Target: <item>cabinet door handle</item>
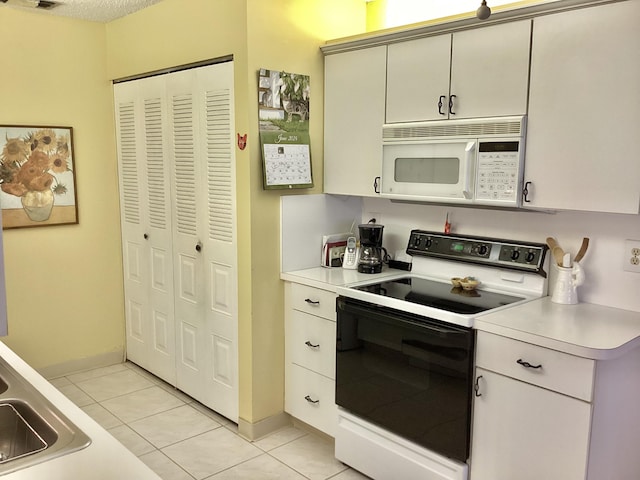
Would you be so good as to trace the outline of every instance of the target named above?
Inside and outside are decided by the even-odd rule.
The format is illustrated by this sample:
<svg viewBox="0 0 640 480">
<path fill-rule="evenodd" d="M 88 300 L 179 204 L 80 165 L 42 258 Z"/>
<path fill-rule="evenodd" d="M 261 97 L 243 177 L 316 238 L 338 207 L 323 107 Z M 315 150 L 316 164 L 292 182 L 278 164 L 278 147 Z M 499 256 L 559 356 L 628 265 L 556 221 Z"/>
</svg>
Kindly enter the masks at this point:
<svg viewBox="0 0 640 480">
<path fill-rule="evenodd" d="M 376 176 L 374 179 L 373 188 L 374 186 L 374 192 L 377 194 L 381 193 L 380 192 L 380 181 L 381 177 L 380 176 Z"/>
<path fill-rule="evenodd" d="M 200 242 L 198 242 L 195 247 L 195 249 L 197 252 L 201 252 L 202 250 L 202 243 Z"/>
<path fill-rule="evenodd" d="M 146 232 L 144 235 L 143 233 L 143 237 L 146 241 L 149 237 L 149 236 Z"/>
<path fill-rule="evenodd" d="M 476 397 L 481 397 L 482 395 L 480 392 L 480 387 L 479 382 L 482 377 L 483 379 L 483 376 L 481 375 L 477 377 L 474 386 L 474 392 Z"/>
<path fill-rule="evenodd" d="M 530 201 L 529 197 L 528 199 L 529 191 L 529 185 L 531 185 L 533 183 L 529 181 L 527 182 L 525 182 L 524 187 L 522 193 L 524 202 L 529 203 Z"/>
<path fill-rule="evenodd" d="M 313 344 L 309 341 L 306 341 L 305 344 L 306 345 L 311 348 L 318 348 L 321 346 L 318 344 Z"/>
<path fill-rule="evenodd" d="M 442 111 L 443 101 L 446 97 L 447 96 L 442 95 L 439 97 L 438 106 L 438 113 L 441 115 L 446 115 L 446 113 Z"/>
<path fill-rule="evenodd" d="M 308 395 L 307 395 L 304 397 L 307 402 L 314 404 L 318 404 L 319 402 L 319 400 L 314 400 Z"/>
<path fill-rule="evenodd" d="M 541 364 L 535 365 L 533 365 L 530 363 L 521 359 L 518 359 L 517 362 L 520 365 L 526 368 L 540 369 L 542 366 Z"/>
<path fill-rule="evenodd" d="M 454 104 L 453 103 L 453 99 L 458 97 L 455 95 L 450 95 L 449 102 L 449 113 L 453 115 L 457 114 L 453 111 Z"/>
<path fill-rule="evenodd" d="M 305 302 L 311 305 L 319 305 L 320 303 L 320 301 L 314 301 L 306 297 Z"/>
</svg>

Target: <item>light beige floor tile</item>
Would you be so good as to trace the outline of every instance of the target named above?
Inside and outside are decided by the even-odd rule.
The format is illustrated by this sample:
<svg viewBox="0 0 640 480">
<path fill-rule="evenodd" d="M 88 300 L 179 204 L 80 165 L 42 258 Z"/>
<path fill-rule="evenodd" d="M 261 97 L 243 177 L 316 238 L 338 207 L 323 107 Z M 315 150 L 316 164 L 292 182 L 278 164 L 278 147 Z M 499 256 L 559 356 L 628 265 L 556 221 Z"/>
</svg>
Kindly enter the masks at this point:
<svg viewBox="0 0 640 480">
<path fill-rule="evenodd" d="M 370 477 L 364 475 L 350 468 L 334 476 L 330 477 L 330 480 L 366 480 L 370 478 Z"/>
<path fill-rule="evenodd" d="M 110 412 L 101 405 L 96 403 L 81 407 L 83 411 L 84 411 L 88 414 L 105 429 L 113 428 L 119 426 L 123 424 L 121 420 L 116 417 Z"/>
<path fill-rule="evenodd" d="M 52 379 L 48 380 L 53 386 L 59 389 L 64 386 L 70 385 L 72 384 L 68 378 L 63 376 L 64 377 L 59 377 Z"/>
<path fill-rule="evenodd" d="M 58 388 L 63 394 L 77 405 L 77 406 L 82 407 L 90 404 L 95 403 L 95 400 L 75 385 L 73 384 L 69 384 Z"/>
<path fill-rule="evenodd" d="M 150 372 L 144 369 L 133 362 L 128 361 L 123 365 L 127 368 L 133 371 L 146 378 L 150 381 L 154 383 L 163 383 L 164 381 Z"/>
<path fill-rule="evenodd" d="M 129 423 L 185 404 L 178 399 L 155 385 L 149 388 L 106 400 L 101 403 L 104 407 L 124 422 Z"/>
<path fill-rule="evenodd" d="M 272 480 L 306 480 L 306 478 L 267 454 L 263 454 L 210 477 L 206 480 L 245 480 L 249 479 Z"/>
<path fill-rule="evenodd" d="M 193 477 L 186 472 L 162 453 L 157 450 L 156 451 L 140 456 L 140 459 L 164 480 L 193 480 Z M 126 479 L 130 480 L 134 479 Z"/>
<path fill-rule="evenodd" d="M 219 428 L 162 449 L 165 454 L 189 473 L 197 479 L 202 479 L 260 455 L 262 451 L 225 428 Z"/>
<path fill-rule="evenodd" d="M 133 429 L 157 447 L 161 448 L 195 436 L 216 428 L 220 428 L 220 424 L 209 417 L 199 412 L 187 404 L 134 422 L 130 424 Z"/>
<path fill-rule="evenodd" d="M 332 443 L 313 435 L 307 435 L 268 452 L 273 456 L 303 475 L 312 480 L 323 480 L 344 470 L 348 467 L 343 464 L 334 458 L 334 447 Z"/>
<path fill-rule="evenodd" d="M 266 452 L 290 442 L 307 434 L 307 432 L 292 426 L 281 429 L 271 434 L 253 442 L 253 444 Z"/>
<path fill-rule="evenodd" d="M 182 401 L 187 404 L 197 402 L 193 398 L 181 391 L 171 385 L 164 382 L 159 382 L 157 385 L 164 390 L 180 399 Z"/>
<path fill-rule="evenodd" d="M 223 416 L 203 405 L 198 402 L 195 402 L 191 405 L 200 412 L 208 416 L 225 427 L 229 427 L 234 431 L 234 426 L 237 433 L 237 424 Z"/>
<path fill-rule="evenodd" d="M 76 373 L 68 375 L 66 376 L 71 382 L 76 383 L 98 377 L 122 371 L 127 368 L 122 364 L 116 364 L 110 366 L 97 368 Z"/>
<path fill-rule="evenodd" d="M 153 383 L 129 369 L 126 369 L 122 371 L 79 382 L 76 385 L 97 401 L 101 401 L 153 386 Z"/>
<path fill-rule="evenodd" d="M 144 454 L 149 453 L 156 450 L 154 446 L 125 424 L 108 430 L 114 437 L 136 456 L 140 456 Z"/>
</svg>

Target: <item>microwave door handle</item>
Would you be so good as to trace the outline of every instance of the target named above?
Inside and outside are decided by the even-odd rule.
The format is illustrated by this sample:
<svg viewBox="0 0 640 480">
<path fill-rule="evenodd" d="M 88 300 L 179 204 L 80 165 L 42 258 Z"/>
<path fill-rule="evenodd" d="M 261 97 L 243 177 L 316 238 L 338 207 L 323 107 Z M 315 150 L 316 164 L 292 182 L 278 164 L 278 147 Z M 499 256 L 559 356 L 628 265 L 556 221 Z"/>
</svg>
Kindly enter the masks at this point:
<svg viewBox="0 0 640 480">
<path fill-rule="evenodd" d="M 474 159 L 473 155 L 475 151 L 476 144 L 475 140 L 471 142 L 468 142 L 465 148 L 465 170 L 463 194 L 465 198 L 469 200 L 472 199 L 471 183 L 472 171 L 472 167 Z"/>
</svg>

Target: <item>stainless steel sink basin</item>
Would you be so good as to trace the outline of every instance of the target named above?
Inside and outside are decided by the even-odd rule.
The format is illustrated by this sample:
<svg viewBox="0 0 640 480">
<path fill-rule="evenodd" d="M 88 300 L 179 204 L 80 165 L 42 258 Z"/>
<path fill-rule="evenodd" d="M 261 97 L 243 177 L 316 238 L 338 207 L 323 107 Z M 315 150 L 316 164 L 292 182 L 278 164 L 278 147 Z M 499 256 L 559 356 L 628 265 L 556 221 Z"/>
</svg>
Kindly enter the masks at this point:
<svg viewBox="0 0 640 480">
<path fill-rule="evenodd" d="M 17 470 L 69 453 L 85 448 L 90 444 L 90 438 L 67 418 L 50 402 L 0 357 L 0 475 Z"/>
</svg>

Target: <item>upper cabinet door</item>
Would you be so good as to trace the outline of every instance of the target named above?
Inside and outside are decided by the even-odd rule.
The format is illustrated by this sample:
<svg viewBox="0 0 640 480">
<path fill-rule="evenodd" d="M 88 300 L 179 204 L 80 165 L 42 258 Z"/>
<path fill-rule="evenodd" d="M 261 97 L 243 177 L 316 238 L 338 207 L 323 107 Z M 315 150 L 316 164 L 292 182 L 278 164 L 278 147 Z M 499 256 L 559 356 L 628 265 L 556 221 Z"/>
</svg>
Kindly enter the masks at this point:
<svg viewBox="0 0 640 480">
<path fill-rule="evenodd" d="M 527 20 L 460 32 L 453 35 L 450 96 L 452 108 L 449 112 L 449 118 L 470 118 L 525 114 L 527 110 L 527 97 L 529 74 L 529 59 L 531 32 L 531 21 Z"/>
<path fill-rule="evenodd" d="M 380 176 L 382 161 L 382 126 L 384 122 L 385 100 L 385 73 L 387 46 L 381 46 L 364 49 L 325 56 L 324 164 L 324 193 L 367 196 L 377 196 L 374 186 L 376 178 Z"/>
<path fill-rule="evenodd" d="M 430 37 L 388 45 L 387 74 L 387 101 L 386 122 L 390 123 L 414 121 L 447 119 L 448 109 L 451 46 L 451 34 Z"/>
<path fill-rule="evenodd" d="M 520 21 L 512 23 L 480 28 L 451 34 L 441 35 L 389 45 L 387 69 L 387 123 L 485 117 L 526 114 L 531 30 L 531 21 Z"/>
<path fill-rule="evenodd" d="M 637 22 L 640 17 L 640 1 L 627 1 L 541 17 L 534 20 L 528 131 L 525 180 L 532 182 L 530 199 L 532 207 L 637 214 L 640 201 L 640 164 L 637 145 L 640 128 L 640 63 L 637 58 L 640 47 L 640 30 Z"/>
</svg>

